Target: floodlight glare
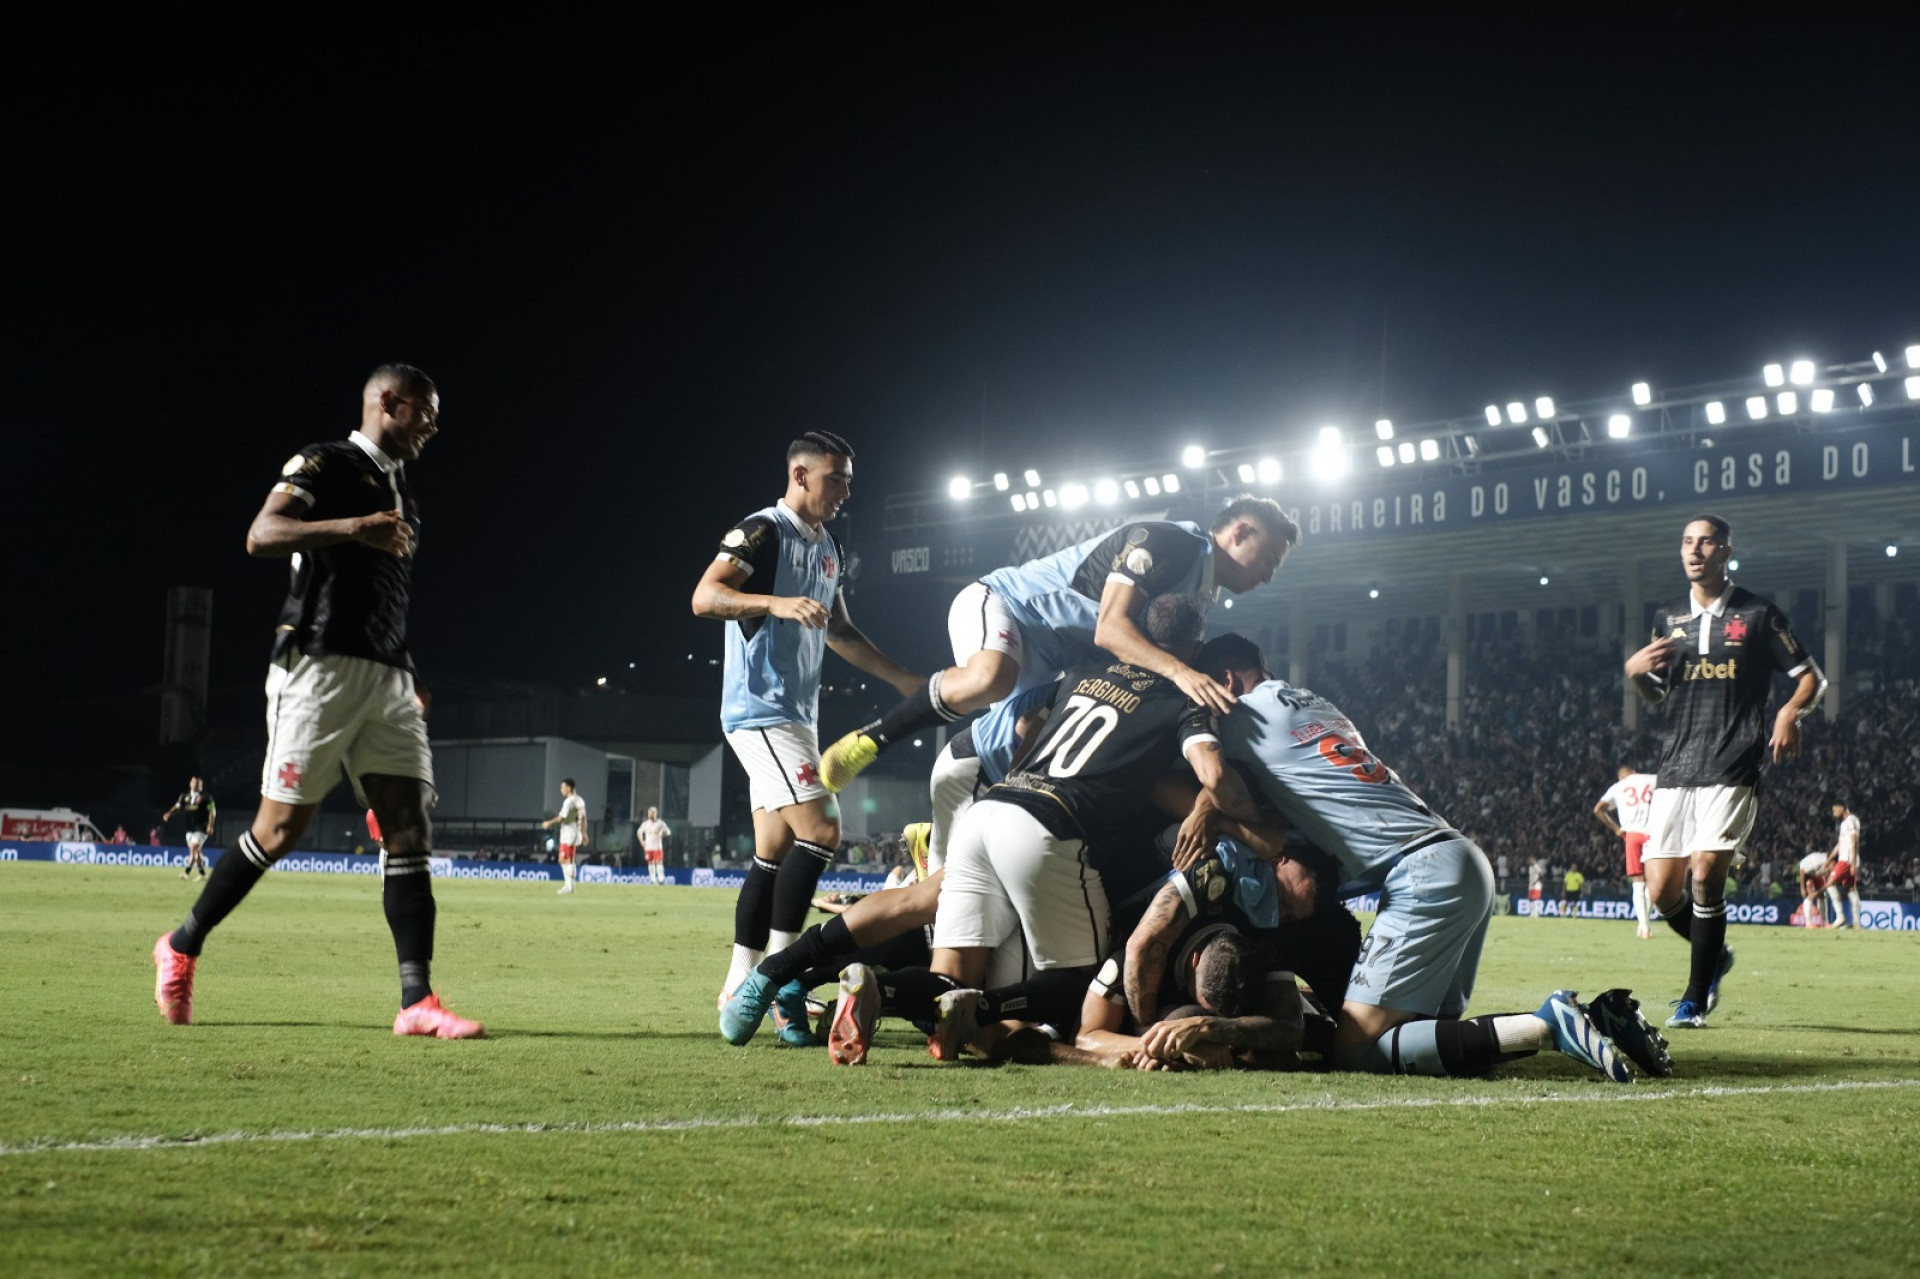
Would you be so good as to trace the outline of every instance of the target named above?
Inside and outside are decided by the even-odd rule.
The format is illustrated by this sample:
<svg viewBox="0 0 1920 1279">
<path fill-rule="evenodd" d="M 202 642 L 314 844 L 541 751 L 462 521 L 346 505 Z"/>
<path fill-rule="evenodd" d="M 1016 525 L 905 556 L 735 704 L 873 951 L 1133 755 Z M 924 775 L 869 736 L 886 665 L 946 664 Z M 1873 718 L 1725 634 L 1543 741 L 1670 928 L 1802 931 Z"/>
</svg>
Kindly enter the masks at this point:
<svg viewBox="0 0 1920 1279">
<path fill-rule="evenodd" d="M 1548 585 L 1550 580 L 1548 576 L 1543 575 L 1539 579 L 1539 585 L 1543 586 L 1543 587 Z"/>
<path fill-rule="evenodd" d="M 1310 466 L 1315 476 L 1324 481 L 1335 480 L 1346 474 L 1350 468 L 1349 456 L 1342 443 L 1340 429 L 1327 425 L 1319 430 L 1319 443 L 1310 455 Z"/>
<path fill-rule="evenodd" d="M 1476 437 L 1470 434 L 1465 434 L 1461 438 L 1465 445 L 1468 455 L 1476 458 L 1481 450 Z"/>
<path fill-rule="evenodd" d="M 1765 396 L 1754 396 L 1748 398 L 1745 403 L 1750 420 L 1764 420 L 1768 414 L 1768 405 Z"/>
<path fill-rule="evenodd" d="M 1283 476 L 1282 464 L 1276 459 L 1267 457 L 1259 459 L 1256 469 L 1259 482 L 1264 485 L 1271 485 L 1279 483 Z"/>
<path fill-rule="evenodd" d="M 1705 406 L 1705 414 L 1709 423 L 1713 425 L 1723 425 L 1726 420 L 1726 410 L 1723 402 L 1717 401 L 1710 401 Z"/>
<path fill-rule="evenodd" d="M 1237 472 L 1240 481 L 1244 483 L 1251 483 L 1255 481 L 1256 475 L 1256 470 L 1253 464 L 1247 463 L 1240 463 Z"/>
<path fill-rule="evenodd" d="M 996 491 L 1006 492 L 1010 487 L 1010 479 L 1006 472 L 996 472 L 993 477 L 993 483 Z"/>
<path fill-rule="evenodd" d="M 1776 400 L 1780 413 L 1785 416 L 1792 416 L 1798 413 L 1798 393 L 1791 391 L 1783 391 L 1777 395 Z"/>
<path fill-rule="evenodd" d="M 1896 558 L 1899 552 L 1898 546 L 1893 544 L 1888 544 L 1885 549 L 1886 558 Z"/>
<path fill-rule="evenodd" d="M 1376 587 L 1369 590 L 1369 599 L 1377 599 L 1379 596 L 1379 591 Z"/>
<path fill-rule="evenodd" d="M 1420 455 L 1423 461 L 1431 462 L 1440 459 L 1440 447 L 1437 439 L 1429 438 L 1420 441 Z"/>
<path fill-rule="evenodd" d="M 1833 410 L 1835 397 L 1832 388 L 1822 387 L 1814 390 L 1810 396 L 1810 409 L 1816 413 L 1829 413 Z"/>
<path fill-rule="evenodd" d="M 1905 350 L 1905 358 L 1909 369 L 1920 369 L 1920 345 L 1910 345 Z"/>
<path fill-rule="evenodd" d="M 1124 482 L 1123 488 L 1126 495 L 1129 499 L 1136 499 L 1142 494 L 1138 484 L 1135 480 L 1129 479 Z"/>
<path fill-rule="evenodd" d="M 1514 425 L 1525 424 L 1528 420 L 1528 412 L 1524 403 L 1516 401 L 1509 403 L 1506 407 L 1507 420 Z"/>
<path fill-rule="evenodd" d="M 1489 404 L 1485 409 L 1485 415 L 1489 426 L 1496 427 L 1502 425 L 1502 418 L 1499 406 Z"/>
<path fill-rule="evenodd" d="M 1535 426 L 1532 431 L 1532 437 L 1537 447 L 1543 449 L 1549 446 L 1551 436 L 1543 426 Z"/>
<path fill-rule="evenodd" d="M 1012 509 L 1016 512 L 1024 512 L 1027 508 L 1027 501 L 1025 495 L 1020 493 L 1013 493 L 1010 499 L 1012 505 Z"/>
<path fill-rule="evenodd" d="M 1045 506 L 1049 508 L 1055 507 L 1058 503 L 1058 496 L 1054 489 L 1049 488 L 1042 491 L 1042 499 Z"/>
<path fill-rule="evenodd" d="M 1380 444 L 1376 450 L 1376 455 L 1379 465 L 1384 468 L 1392 467 L 1395 463 L 1394 449 L 1387 444 Z"/>
<path fill-rule="evenodd" d="M 1631 387 L 1633 402 L 1639 406 L 1646 406 L 1651 403 L 1652 395 L 1650 385 L 1645 382 L 1636 382 Z"/>
<path fill-rule="evenodd" d="M 1029 468 L 1024 473 L 1024 477 L 1029 488 L 1037 488 L 1041 481 L 1039 472 L 1035 469 Z"/>
<path fill-rule="evenodd" d="M 1416 459 L 1416 444 L 1412 441 L 1402 441 L 1398 447 L 1398 456 L 1400 461 L 1407 464 L 1412 464 Z"/>
<path fill-rule="evenodd" d="M 972 495 L 973 486 L 971 481 L 965 476 L 955 476 L 948 483 L 948 493 L 950 498 L 957 501 L 969 499 Z"/>
<path fill-rule="evenodd" d="M 1785 380 L 1783 366 L 1777 363 L 1771 363 L 1764 366 L 1763 371 L 1763 377 L 1766 387 L 1778 387 L 1783 385 Z"/>
<path fill-rule="evenodd" d="M 1378 439 L 1385 441 L 1394 439 L 1394 428 L 1391 420 L 1385 419 L 1376 420 L 1375 428 Z"/>
<path fill-rule="evenodd" d="M 1807 386 L 1812 384 L 1815 376 L 1815 366 L 1812 360 L 1801 359 L 1793 361 L 1789 370 L 1789 381 L 1795 386 Z"/>
<path fill-rule="evenodd" d="M 1068 509 L 1075 509 L 1086 504 L 1089 497 L 1088 488 L 1083 484 L 1075 482 L 1062 485 L 1060 492 L 1060 501 L 1063 508 Z"/>
<path fill-rule="evenodd" d="M 1142 481 L 1145 492 L 1148 496 L 1159 496 L 1161 492 L 1161 487 L 1157 478 L 1152 476 L 1145 477 Z"/>
<path fill-rule="evenodd" d="M 1189 469 L 1199 469 L 1205 465 L 1207 459 L 1206 450 L 1198 444 L 1187 445 L 1182 454 L 1182 464 Z"/>
<path fill-rule="evenodd" d="M 1875 394 L 1871 385 L 1867 383 L 1861 383 L 1856 386 L 1857 395 L 1863 407 L 1871 407 L 1875 401 Z"/>
<path fill-rule="evenodd" d="M 1740 561 L 1737 558 L 1729 560 L 1728 567 L 1729 571 L 1738 571 L 1740 567 Z"/>
<path fill-rule="evenodd" d="M 1104 505 L 1110 505 L 1118 500 L 1120 491 L 1118 483 L 1111 479 L 1100 479 L 1094 486 L 1094 496 L 1096 501 Z"/>
<path fill-rule="evenodd" d="M 1877 350 L 1872 353 L 1872 360 L 1878 373 L 1885 374 L 1888 370 L 1888 363 L 1883 353 Z"/>
<path fill-rule="evenodd" d="M 1617 439 L 1628 438 L 1631 432 L 1632 420 L 1630 416 L 1625 414 L 1614 414 L 1609 417 L 1607 424 L 1608 435 L 1612 438 Z"/>
<path fill-rule="evenodd" d="M 1166 473 L 1160 479 L 1165 492 L 1170 494 L 1179 492 L 1181 488 L 1181 481 L 1178 475 L 1173 473 Z"/>
<path fill-rule="evenodd" d="M 1908 400 L 1920 400 L 1920 376 L 1910 376 L 1903 381 Z"/>
<path fill-rule="evenodd" d="M 1318 432 L 1319 443 L 1321 447 L 1336 447 L 1341 444 L 1342 438 L 1340 428 L 1333 426 L 1322 426 Z"/>
<path fill-rule="evenodd" d="M 1041 505 L 1040 495 L 1038 492 L 1029 490 L 1026 494 L 1026 500 L 1028 511 L 1036 511 L 1040 509 Z"/>
<path fill-rule="evenodd" d="M 1556 416 L 1556 408 L 1553 399 L 1549 396 L 1543 396 L 1536 399 L 1535 404 L 1535 411 L 1537 416 L 1543 419 L 1550 419 Z"/>
</svg>

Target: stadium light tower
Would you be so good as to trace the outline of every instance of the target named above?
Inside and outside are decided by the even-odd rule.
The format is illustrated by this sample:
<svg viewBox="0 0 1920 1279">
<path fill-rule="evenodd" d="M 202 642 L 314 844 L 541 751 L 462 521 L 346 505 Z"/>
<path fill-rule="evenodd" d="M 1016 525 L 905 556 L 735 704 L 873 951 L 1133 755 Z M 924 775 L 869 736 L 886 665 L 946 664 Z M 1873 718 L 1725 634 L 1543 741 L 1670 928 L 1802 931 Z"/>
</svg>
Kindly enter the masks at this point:
<svg viewBox="0 0 1920 1279">
<path fill-rule="evenodd" d="M 1526 405 L 1518 400 L 1510 403 L 1506 406 L 1506 416 L 1509 423 L 1515 425 L 1525 424 L 1528 420 L 1528 413 Z"/>
<path fill-rule="evenodd" d="M 1428 462 L 1438 461 L 1440 454 L 1440 446 L 1438 440 L 1430 437 L 1420 441 L 1419 451 L 1421 459 Z"/>
<path fill-rule="evenodd" d="M 1864 382 L 1858 384 L 1856 388 L 1857 394 L 1863 408 L 1872 406 L 1875 401 L 1875 394 L 1871 384 Z"/>
<path fill-rule="evenodd" d="M 1376 455 L 1379 465 L 1383 468 L 1391 468 L 1395 463 L 1394 451 L 1391 446 L 1383 443 L 1377 446 Z"/>
<path fill-rule="evenodd" d="M 1821 387 L 1812 391 L 1810 395 L 1810 407 L 1813 412 L 1823 414 L 1833 412 L 1836 395 L 1831 387 Z"/>
<path fill-rule="evenodd" d="M 1769 363 L 1763 367 L 1763 379 L 1766 386 L 1770 388 L 1776 388 L 1784 385 L 1785 377 L 1783 366 L 1778 363 Z"/>
<path fill-rule="evenodd" d="M 1634 383 L 1631 388 L 1633 401 L 1637 406 L 1645 407 L 1650 404 L 1652 400 L 1651 388 L 1649 383 L 1643 381 Z"/>
<path fill-rule="evenodd" d="M 996 472 L 993 477 L 993 483 L 996 491 L 1005 492 L 1010 489 L 1010 478 L 1006 472 Z"/>
<path fill-rule="evenodd" d="M 1542 396 L 1535 399 L 1535 414 L 1542 419 L 1553 419 L 1556 415 L 1556 408 L 1554 400 L 1549 396 Z"/>
<path fill-rule="evenodd" d="M 1624 439 L 1630 436 L 1632 428 L 1632 419 L 1629 415 L 1622 413 L 1617 413 L 1610 416 L 1607 423 L 1608 434 L 1610 438 L 1619 439 Z"/>
<path fill-rule="evenodd" d="M 972 481 L 963 475 L 956 475 L 948 483 L 948 496 L 955 501 L 963 501 L 971 498 L 973 491 Z"/>
<path fill-rule="evenodd" d="M 1808 359 L 1800 359 L 1792 362 L 1789 371 L 1789 381 L 1796 386 L 1810 386 L 1814 380 L 1815 374 L 1815 365 L 1813 361 Z"/>
<path fill-rule="evenodd" d="M 1503 421 L 1500 408 L 1496 405 L 1488 404 L 1484 410 L 1487 422 L 1490 427 L 1500 427 Z"/>
<path fill-rule="evenodd" d="M 1375 426 L 1377 438 L 1382 441 L 1388 441 L 1394 439 L 1394 426 L 1390 419 L 1381 419 L 1376 421 Z"/>
<path fill-rule="evenodd" d="M 1720 401 L 1710 401 L 1705 406 L 1705 415 L 1710 425 L 1723 425 L 1726 421 L 1726 412 L 1724 403 Z"/>
<path fill-rule="evenodd" d="M 1182 464 L 1188 469 L 1199 469 L 1205 466 L 1207 461 L 1207 453 L 1203 446 L 1196 444 L 1190 444 L 1182 451 Z"/>
</svg>

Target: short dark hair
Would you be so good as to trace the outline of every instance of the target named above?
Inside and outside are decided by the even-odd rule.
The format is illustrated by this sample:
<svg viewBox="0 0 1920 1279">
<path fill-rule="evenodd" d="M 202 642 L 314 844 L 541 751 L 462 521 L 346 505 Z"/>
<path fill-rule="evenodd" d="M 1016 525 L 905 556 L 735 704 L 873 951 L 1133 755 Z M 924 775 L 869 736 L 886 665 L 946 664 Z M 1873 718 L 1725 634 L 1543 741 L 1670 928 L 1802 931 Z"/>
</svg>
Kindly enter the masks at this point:
<svg viewBox="0 0 1920 1279">
<path fill-rule="evenodd" d="M 791 443 L 787 451 L 787 459 L 789 463 L 802 456 L 836 455 L 852 461 L 855 453 L 843 438 L 834 433 L 818 430 L 809 430 Z"/>
<path fill-rule="evenodd" d="M 1149 639 L 1158 647 L 1169 652 L 1197 643 L 1204 629 L 1204 618 L 1197 600 L 1188 595 L 1170 594 L 1153 597 L 1147 610 L 1145 631 Z"/>
<path fill-rule="evenodd" d="M 1686 523 L 1705 522 L 1712 526 L 1715 531 L 1723 541 L 1731 543 L 1731 527 L 1729 522 L 1724 518 L 1718 515 L 1709 513 L 1702 513 L 1691 517 Z"/>
<path fill-rule="evenodd" d="M 423 394 L 435 391 L 437 387 L 433 379 L 418 367 L 404 363 L 393 362 L 382 364 L 369 375 L 368 385 L 378 382 L 389 382 L 403 395 Z"/>
<path fill-rule="evenodd" d="M 1217 514 L 1210 528 L 1210 533 L 1217 534 L 1224 531 L 1241 519 L 1252 520 L 1262 525 L 1272 536 L 1281 540 L 1290 548 L 1298 545 L 1301 535 L 1300 526 L 1272 499 L 1247 493 L 1233 495 Z"/>
<path fill-rule="evenodd" d="M 1254 642 L 1241 634 L 1229 632 L 1210 638 L 1200 649 L 1193 664 L 1195 669 L 1205 674 L 1216 677 L 1226 672 L 1251 669 L 1265 672 L 1266 668 L 1262 651 Z"/>
<path fill-rule="evenodd" d="M 1264 1006 L 1265 973 L 1254 944 L 1237 931 L 1226 931 L 1215 936 L 1201 948 L 1194 976 L 1196 999 L 1218 1017 L 1235 1017 L 1254 1014 Z"/>
<path fill-rule="evenodd" d="M 574 779 L 570 777 L 561 778 L 561 784 L 571 789 L 577 790 L 577 786 Z"/>
</svg>

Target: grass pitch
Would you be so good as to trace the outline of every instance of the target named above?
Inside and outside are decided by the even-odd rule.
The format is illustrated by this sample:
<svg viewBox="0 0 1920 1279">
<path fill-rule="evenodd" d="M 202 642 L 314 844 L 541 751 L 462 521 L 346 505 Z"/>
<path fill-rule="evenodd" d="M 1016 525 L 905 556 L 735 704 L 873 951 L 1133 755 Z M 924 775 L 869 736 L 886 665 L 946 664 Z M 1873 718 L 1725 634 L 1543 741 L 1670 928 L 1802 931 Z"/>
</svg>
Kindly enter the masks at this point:
<svg viewBox="0 0 1920 1279">
<path fill-rule="evenodd" d="M 1152 1075 L 1070 1068 L 938 1066 L 910 1027 L 883 1026 L 870 1067 L 844 1070 L 765 1035 L 736 1050 L 717 1037 L 712 1002 L 729 953 L 731 892 L 587 886 L 568 898 L 539 883 L 441 882 L 436 985 L 451 1008 L 489 1023 L 492 1040 L 460 1043 L 394 1039 L 395 977 L 375 880 L 273 875 L 212 939 L 200 968 L 194 1027 L 167 1027 L 153 1006 L 149 948 L 198 891 L 164 871 L 9 864 L 0 877 L 0 1274 L 388 1273 L 1190 1275 L 1304 1272 L 1768 1274 L 1803 1271 L 1814 1248 L 1853 1275 L 1910 1273 L 1920 1234 L 1920 1049 L 1913 936 L 1733 927 L 1739 961 L 1711 1030 L 1673 1033 L 1676 1078 L 1620 1088 L 1552 1053 L 1483 1081 L 1260 1074 Z M 1530 1010 L 1554 987 L 1633 986 L 1653 1011 L 1678 993 L 1686 960 L 1677 938 L 1636 941 L 1631 923 L 1501 918 L 1488 941 L 1474 1012 Z"/>
</svg>

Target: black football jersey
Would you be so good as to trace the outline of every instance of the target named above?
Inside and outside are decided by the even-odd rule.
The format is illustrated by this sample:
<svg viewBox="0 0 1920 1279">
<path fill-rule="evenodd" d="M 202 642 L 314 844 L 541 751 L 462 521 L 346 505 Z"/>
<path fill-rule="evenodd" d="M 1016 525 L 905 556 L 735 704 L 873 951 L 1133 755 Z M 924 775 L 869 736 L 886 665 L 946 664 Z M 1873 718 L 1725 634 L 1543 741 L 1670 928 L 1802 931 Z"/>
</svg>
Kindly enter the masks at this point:
<svg viewBox="0 0 1920 1279">
<path fill-rule="evenodd" d="M 1145 598 L 1192 590 L 1196 565 L 1208 547 L 1209 536 L 1176 523 L 1163 521 L 1142 521 L 1115 529 L 1088 554 L 1073 579 L 1074 590 L 1091 599 L 1099 601 L 1111 576 L 1118 575 L 1131 579 Z"/>
<path fill-rule="evenodd" d="M 1170 679 L 1123 662 L 1115 661 L 1070 670 L 1059 684 L 1050 718 L 1022 766 L 986 794 L 988 799 L 1017 804 L 1035 815 L 1050 832 L 1061 838 L 1084 840 L 1095 847 L 1124 841 L 1151 809 L 1149 792 L 1156 779 L 1183 764 L 1185 747 L 1197 740 L 1215 740 L 1210 712 L 1192 703 Z"/>
<path fill-rule="evenodd" d="M 184 832 L 207 833 L 217 809 L 209 792 L 183 792 L 176 801 L 176 819 Z"/>
<path fill-rule="evenodd" d="M 411 670 L 413 666 L 405 645 L 412 561 L 351 541 L 299 553 L 293 558 L 289 591 L 281 610 L 274 648 L 276 658 L 295 644 L 304 654 L 360 657 Z M 402 466 L 386 473 L 364 449 L 350 439 L 308 446 L 288 461 L 274 490 L 305 498 L 304 519 L 323 520 L 361 516 L 398 508 L 414 530 L 416 551 L 422 522 Z"/>
<path fill-rule="evenodd" d="M 1718 618 L 1709 612 L 1694 613 L 1690 596 L 1657 614 L 1651 638 L 1678 636 L 1683 641 L 1678 659 L 1664 675 L 1666 731 L 1657 777 L 1657 786 L 1756 785 L 1771 727 L 1767 709 L 1774 673 L 1797 676 L 1812 664 L 1809 656 L 1793 634 L 1787 617 L 1767 600 L 1736 586 L 1731 588 Z"/>
</svg>

